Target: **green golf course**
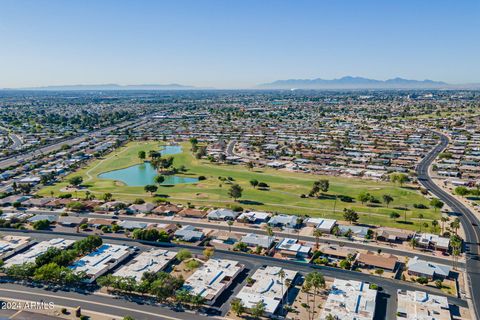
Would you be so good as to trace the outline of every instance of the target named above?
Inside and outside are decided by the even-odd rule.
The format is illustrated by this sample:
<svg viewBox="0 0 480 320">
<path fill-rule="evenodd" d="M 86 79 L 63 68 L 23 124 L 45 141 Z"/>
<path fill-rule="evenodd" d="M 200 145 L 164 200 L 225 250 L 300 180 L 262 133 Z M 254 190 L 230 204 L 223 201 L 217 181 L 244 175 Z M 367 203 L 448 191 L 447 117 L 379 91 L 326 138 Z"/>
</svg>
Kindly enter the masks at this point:
<svg viewBox="0 0 480 320">
<path fill-rule="evenodd" d="M 67 192 L 81 198 L 87 189 L 99 199 L 105 193 L 112 193 L 115 199 L 130 201 L 141 198 L 151 202 L 160 197 L 173 203 L 190 204 L 200 207 L 221 207 L 240 206 L 245 209 L 268 211 L 283 213 L 324 217 L 343 220 L 343 208 L 351 208 L 359 213 L 361 223 L 396 227 L 417 230 L 425 222 L 430 225 L 431 220 L 440 219 L 440 212 L 431 208 L 421 209 L 413 208 L 414 204 L 422 204 L 429 207 L 429 201 L 417 189 L 406 186 L 401 187 L 392 183 L 358 179 L 297 173 L 267 168 L 254 168 L 250 170 L 244 165 L 227 165 L 214 163 L 201 159 L 197 159 L 190 153 L 190 143 L 183 143 L 180 153 L 173 155 L 174 159 L 173 166 L 177 168 L 185 166 L 187 171 L 176 176 L 193 179 L 204 175 L 205 180 L 188 183 L 162 184 L 153 196 L 146 192 L 143 186 L 129 186 L 124 181 L 100 178 L 98 175 L 144 163 L 138 156 L 139 150 L 147 153 L 151 150 L 161 151 L 163 143 L 151 141 L 146 142 L 131 142 L 102 158 L 89 162 L 87 166 L 67 176 L 64 181 L 41 189 L 38 194 L 46 196 L 65 194 L 69 178 L 81 175 L 84 187 L 83 191 Z M 329 179 L 330 189 L 318 198 L 301 197 L 302 193 L 308 195 L 314 182 L 320 179 Z M 241 198 L 235 201 L 227 195 L 232 184 L 238 184 L 244 189 Z M 379 203 L 363 204 L 356 199 L 361 192 L 367 192 L 380 201 Z M 249 182 L 254 179 L 269 185 L 268 191 L 253 187 Z M 385 193 L 394 199 L 388 206 L 381 202 Z M 353 198 L 352 202 L 341 201 L 339 196 L 347 196 Z M 392 211 L 401 215 L 397 218 L 391 218 Z"/>
</svg>

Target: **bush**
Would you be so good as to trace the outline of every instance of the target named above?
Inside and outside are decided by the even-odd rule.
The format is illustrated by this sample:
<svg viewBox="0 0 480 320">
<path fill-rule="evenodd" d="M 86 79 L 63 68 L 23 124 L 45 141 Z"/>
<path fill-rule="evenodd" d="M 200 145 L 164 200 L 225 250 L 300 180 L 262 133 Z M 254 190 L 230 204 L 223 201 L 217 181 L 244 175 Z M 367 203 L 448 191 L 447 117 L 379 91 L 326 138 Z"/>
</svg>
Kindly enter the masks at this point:
<svg viewBox="0 0 480 320">
<path fill-rule="evenodd" d="M 338 198 L 343 202 L 349 202 L 349 203 L 353 202 L 353 198 L 349 196 L 343 195 L 339 195 Z"/>
<path fill-rule="evenodd" d="M 374 290 L 378 290 L 379 288 L 377 284 L 373 283 L 372 282 L 369 286 L 370 289 Z"/>
<path fill-rule="evenodd" d="M 187 268 L 191 269 L 192 270 L 197 268 L 201 265 L 200 264 L 197 260 L 191 259 L 193 260 L 190 260 L 185 264 Z"/>
<path fill-rule="evenodd" d="M 420 277 L 415 280 L 420 284 L 427 284 L 429 282 L 428 278 L 424 277 Z"/>
<path fill-rule="evenodd" d="M 198 179 L 200 181 L 206 180 L 206 177 L 204 176 L 199 176 Z"/>
<path fill-rule="evenodd" d="M 422 204 L 414 204 L 413 207 L 417 209 L 428 209 L 428 207 L 426 205 Z"/>
<path fill-rule="evenodd" d="M 42 220 L 39 220 L 34 222 L 33 224 L 33 228 L 36 230 L 44 230 L 49 228 L 50 226 L 50 221 L 46 219 Z"/>
<path fill-rule="evenodd" d="M 67 312 L 68 312 L 66 308 L 62 308 L 61 311 L 62 314 L 67 314 Z"/>
<path fill-rule="evenodd" d="M 236 205 L 232 205 L 231 207 L 231 211 L 232 210 L 235 212 L 242 212 L 244 210 L 243 207 Z"/>
</svg>

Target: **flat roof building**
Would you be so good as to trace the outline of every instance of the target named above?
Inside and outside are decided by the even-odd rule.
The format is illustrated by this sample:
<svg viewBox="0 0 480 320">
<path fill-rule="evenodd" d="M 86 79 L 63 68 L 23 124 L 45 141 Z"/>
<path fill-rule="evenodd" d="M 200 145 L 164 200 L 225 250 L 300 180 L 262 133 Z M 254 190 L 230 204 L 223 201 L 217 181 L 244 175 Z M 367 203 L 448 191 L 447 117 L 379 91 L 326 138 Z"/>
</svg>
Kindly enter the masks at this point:
<svg viewBox="0 0 480 320">
<path fill-rule="evenodd" d="M 207 218 L 210 220 L 235 220 L 239 213 L 229 209 L 214 209 L 208 213 Z"/>
<path fill-rule="evenodd" d="M 71 269 L 77 272 L 84 271 L 88 278 L 86 282 L 90 283 L 103 274 L 114 267 L 126 258 L 132 253 L 130 247 L 122 245 L 104 244 L 94 251 L 80 259 L 70 266 Z"/>
<path fill-rule="evenodd" d="M 369 288 L 368 284 L 364 282 L 349 280 L 335 279 L 320 317 L 321 320 L 325 319 L 330 315 L 336 316 L 340 319 L 345 320 L 373 320 L 375 312 L 377 291 Z"/>
<path fill-rule="evenodd" d="M 16 252 L 26 247 L 30 244 L 30 237 L 5 235 L 7 236 L 0 238 L 0 259 L 5 259 L 12 255 Z"/>
<path fill-rule="evenodd" d="M 330 233 L 332 229 L 336 224 L 337 220 L 332 219 L 314 218 L 308 218 L 304 221 L 307 226 L 311 226 L 316 228 L 326 233 Z"/>
<path fill-rule="evenodd" d="M 142 253 L 133 259 L 132 263 L 124 266 L 114 273 L 114 276 L 128 277 L 132 277 L 137 281 L 141 281 L 142 277 L 145 272 L 156 273 L 164 269 L 176 256 L 176 252 L 167 250 L 159 249 L 152 249 Z"/>
<path fill-rule="evenodd" d="M 409 291 L 397 290 L 397 297 L 398 302 L 397 307 L 397 319 L 418 320 L 450 320 L 451 316 L 447 297 L 434 295 L 421 291 Z"/>
<path fill-rule="evenodd" d="M 13 265 L 18 265 L 26 263 L 35 263 L 35 259 L 40 255 L 46 252 L 50 248 L 66 249 L 76 241 L 72 240 L 68 240 L 61 238 L 55 238 L 48 241 L 44 241 L 37 244 L 33 246 L 28 250 L 20 254 L 15 255 L 6 261 L 5 267 L 9 267 Z"/>
<path fill-rule="evenodd" d="M 229 287 L 234 279 L 241 271 L 244 267 L 238 261 L 223 259 L 209 259 L 204 265 L 197 270 L 185 281 L 184 288 L 194 295 L 200 295 L 205 299 L 207 304 L 213 304 L 218 296 L 227 288 Z"/>
<path fill-rule="evenodd" d="M 248 246 L 253 247 L 259 246 L 263 248 L 269 249 L 274 241 L 274 238 L 266 235 L 261 235 L 253 233 L 249 233 L 242 237 L 240 241 L 246 243 Z"/>
<path fill-rule="evenodd" d="M 298 271 L 283 269 L 280 267 L 266 266 L 258 269 L 252 276 L 253 283 L 245 285 L 235 297 L 241 300 L 246 308 L 249 309 L 253 308 L 259 301 L 263 302 L 265 309 L 265 314 L 268 316 L 275 314 L 282 300 L 282 280 L 284 284 L 287 280 L 293 283 Z M 287 296 L 288 288 L 284 285 L 283 290 L 283 294 Z M 279 276 L 282 269 L 285 275 L 283 279 Z"/>
</svg>

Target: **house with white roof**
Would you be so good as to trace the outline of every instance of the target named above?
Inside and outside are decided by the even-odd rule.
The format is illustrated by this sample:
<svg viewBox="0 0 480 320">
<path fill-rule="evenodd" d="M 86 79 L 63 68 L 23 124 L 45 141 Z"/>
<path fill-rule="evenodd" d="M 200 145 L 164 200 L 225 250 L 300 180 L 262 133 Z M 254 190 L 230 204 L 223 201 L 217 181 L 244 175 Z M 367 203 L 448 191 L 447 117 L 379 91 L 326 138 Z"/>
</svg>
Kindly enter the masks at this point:
<svg viewBox="0 0 480 320">
<path fill-rule="evenodd" d="M 0 259 L 5 259 L 28 246 L 30 243 L 30 237 L 18 236 L 7 235 L 0 238 Z"/>
<path fill-rule="evenodd" d="M 205 235 L 202 231 L 196 230 L 198 229 L 193 226 L 189 225 L 185 225 L 187 226 L 183 226 L 180 230 L 175 231 L 174 236 L 179 239 L 184 241 L 191 242 L 199 241 L 203 239 Z"/>
<path fill-rule="evenodd" d="M 417 234 L 414 236 L 418 243 L 418 246 L 426 248 L 429 248 L 442 251 L 448 251 L 450 246 L 450 239 L 446 237 L 442 237 L 438 235 L 427 233 L 420 233 L 422 234 Z"/>
<path fill-rule="evenodd" d="M 429 293 L 421 291 L 409 291 L 411 290 L 404 291 L 399 289 L 397 292 L 397 320 L 450 320 L 451 316 L 447 297 L 429 294 Z"/>
<path fill-rule="evenodd" d="M 266 316 L 273 316 L 276 312 L 281 304 L 282 299 L 287 296 L 288 288 L 286 284 L 287 281 L 293 283 L 298 271 L 284 269 L 274 266 L 265 266 L 258 269 L 251 277 L 252 283 L 244 286 L 237 295 L 236 297 L 242 301 L 245 308 L 250 309 L 254 307 L 260 300 L 264 304 Z M 280 277 L 282 269 L 284 273 L 283 280 L 281 276 Z"/>
<path fill-rule="evenodd" d="M 375 314 L 377 291 L 369 288 L 368 283 L 351 280 L 335 279 L 327 299 L 323 307 L 323 310 L 319 319 L 324 320 L 330 315 L 335 316 L 343 320 L 372 320 Z"/>
<path fill-rule="evenodd" d="M 176 252 L 162 249 L 156 249 L 154 248 L 150 250 L 142 253 L 133 259 L 131 263 L 123 267 L 116 271 L 113 275 L 123 277 L 129 277 L 133 278 L 138 282 L 142 280 L 142 277 L 145 272 L 156 273 L 162 271 L 175 257 L 177 253 Z"/>
<path fill-rule="evenodd" d="M 13 265 L 18 265 L 26 263 L 35 263 L 36 258 L 47 251 L 50 248 L 57 248 L 62 250 L 68 248 L 76 241 L 72 240 L 68 240 L 61 238 L 55 238 L 48 241 L 44 241 L 37 244 L 33 246 L 25 252 L 15 255 L 7 260 L 5 263 L 5 267 L 9 267 Z"/>
<path fill-rule="evenodd" d="M 268 221 L 268 225 L 275 227 L 290 228 L 294 228 L 298 226 L 297 222 L 298 216 L 292 215 L 279 214 L 271 217 L 272 218 Z"/>
<path fill-rule="evenodd" d="M 117 224 L 124 229 L 129 230 L 139 229 L 143 229 L 149 226 L 150 225 L 152 225 L 152 223 L 149 223 L 141 221 L 125 220 L 123 220 L 118 223 Z"/>
<path fill-rule="evenodd" d="M 209 212 L 207 216 L 208 220 L 225 220 L 223 221 L 231 220 L 231 221 L 235 220 L 239 213 L 229 209 L 225 209 L 221 208 L 223 209 L 215 209 Z"/>
<path fill-rule="evenodd" d="M 206 299 L 206 304 L 212 305 L 225 289 L 229 287 L 238 274 L 243 270 L 244 266 L 237 261 L 224 259 L 209 259 L 205 264 L 194 272 L 185 282 L 183 288 L 187 290 L 194 295 L 199 295 Z"/>
<path fill-rule="evenodd" d="M 246 244 L 250 247 L 256 247 L 258 246 L 263 248 L 268 249 L 271 247 L 274 241 L 274 238 L 266 235 L 261 235 L 253 233 L 250 233 L 243 236 L 240 241 Z"/>
<path fill-rule="evenodd" d="M 431 279 L 439 278 L 441 279 L 448 278 L 451 271 L 452 267 L 447 265 L 439 264 L 420 259 L 416 256 L 407 262 L 408 274 L 421 277 L 422 276 Z"/>
<path fill-rule="evenodd" d="M 295 259 L 296 258 L 307 258 L 309 255 L 312 249 L 312 247 L 303 245 L 299 243 L 298 243 L 297 239 L 289 238 L 285 238 L 277 244 L 276 248 L 280 253 L 281 255 Z"/>
<path fill-rule="evenodd" d="M 97 278 L 113 268 L 130 255 L 132 251 L 129 246 L 109 244 L 102 244 L 99 248 L 78 260 L 69 267 L 76 272 L 84 271 L 87 276 L 86 282 L 91 283 Z"/>
<path fill-rule="evenodd" d="M 308 218 L 304 221 L 307 226 L 311 226 L 325 233 L 330 233 L 332 229 L 336 224 L 337 220 L 332 219 L 314 218 Z"/>
<path fill-rule="evenodd" d="M 237 220 L 242 221 L 246 220 L 250 223 L 259 223 L 266 222 L 271 215 L 270 213 L 264 212 L 255 211 L 251 211 L 249 212 L 243 212 L 237 219 Z"/>
</svg>

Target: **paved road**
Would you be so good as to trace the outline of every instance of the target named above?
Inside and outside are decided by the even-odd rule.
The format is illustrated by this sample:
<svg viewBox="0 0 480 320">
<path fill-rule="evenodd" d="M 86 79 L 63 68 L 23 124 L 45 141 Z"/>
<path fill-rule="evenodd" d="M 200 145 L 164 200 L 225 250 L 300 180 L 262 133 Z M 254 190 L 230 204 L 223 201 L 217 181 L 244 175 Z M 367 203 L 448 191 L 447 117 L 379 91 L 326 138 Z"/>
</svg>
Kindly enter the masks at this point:
<svg viewBox="0 0 480 320">
<path fill-rule="evenodd" d="M 480 233 L 479 227 L 480 223 L 476 216 L 464 205 L 454 197 L 435 184 L 429 175 L 428 169 L 435 158 L 448 146 L 449 140 L 447 136 L 437 132 L 437 134 L 440 138 L 440 143 L 418 164 L 417 169 L 418 179 L 427 190 L 436 196 L 449 206 L 454 213 L 458 215 L 465 233 L 466 250 L 467 258 L 466 267 L 472 303 L 473 303 L 474 313 L 477 319 L 480 319 L 480 267 L 479 255 Z"/>
<path fill-rule="evenodd" d="M 226 155 L 229 156 L 235 156 L 235 154 L 233 152 L 234 147 L 237 141 L 235 140 L 231 140 L 233 141 L 230 141 L 226 148 Z"/>
<path fill-rule="evenodd" d="M 116 129 L 136 125 L 136 121 L 128 121 L 123 123 L 105 128 L 69 139 L 50 145 L 37 149 L 4 159 L 0 161 L 0 169 L 4 169 L 10 166 L 17 164 L 19 160 L 27 161 L 33 158 L 42 154 L 47 154 L 56 150 L 60 150 L 62 146 L 66 144 L 71 145 L 77 144 L 87 140 L 104 133 L 112 131 Z"/>
<path fill-rule="evenodd" d="M 206 316 L 188 312 L 175 311 L 167 308 L 154 305 L 142 304 L 113 297 L 97 295 L 73 291 L 55 291 L 12 283 L 2 283 L 0 289 L 0 298 L 9 298 L 14 299 L 39 302 L 42 300 L 46 303 L 51 302 L 58 306 L 72 307 L 74 308 L 80 306 L 82 309 L 100 313 L 104 313 L 122 318 L 128 314 L 138 320 L 147 319 L 192 320 L 207 320 Z"/>
<path fill-rule="evenodd" d="M 375 318 L 377 319 L 391 319 L 395 318 L 396 306 L 396 293 L 397 289 L 408 290 L 420 290 L 439 295 L 446 296 L 443 292 L 438 289 L 431 287 L 427 287 L 414 283 L 403 282 L 403 281 L 380 277 L 348 270 L 344 270 L 331 267 L 320 266 L 294 261 L 278 259 L 270 257 L 247 254 L 222 250 L 216 250 L 215 257 L 240 261 L 244 265 L 250 275 L 259 267 L 266 265 L 273 265 L 282 267 L 288 269 L 292 269 L 304 274 L 317 270 L 322 272 L 326 277 L 335 278 L 350 279 L 360 281 L 364 281 L 378 284 L 382 289 L 381 293 L 382 303 L 387 306 L 377 306 L 384 309 L 384 314 Z M 181 248 L 187 248 L 196 254 L 200 254 L 204 248 L 188 245 L 181 245 L 170 243 L 163 243 L 135 240 L 102 235 L 103 240 L 110 243 L 128 244 L 135 245 L 144 250 L 153 246 L 162 247 Z M 1 229 L 2 234 L 11 234 L 26 233 L 34 239 L 38 241 L 59 237 L 70 239 L 76 239 L 87 236 L 86 234 L 66 233 L 47 231 L 28 231 Z M 463 300 L 458 298 L 448 296 L 449 303 L 464 307 L 467 307 L 467 303 Z M 215 306 L 219 313 L 223 316 L 228 308 L 228 304 L 224 304 L 220 306 Z M 244 278 L 241 283 L 237 283 L 235 288 L 229 288 L 236 293 L 240 287 L 244 285 Z M 223 298 L 226 301 L 228 297 Z"/>
<path fill-rule="evenodd" d="M 396 255 L 405 256 L 411 258 L 418 256 L 432 262 L 449 265 L 451 262 L 445 258 L 437 257 L 415 251 L 402 250 L 394 248 L 390 248 L 376 245 L 375 243 L 359 243 L 346 240 L 326 238 L 319 237 L 319 244 L 330 244 L 346 246 L 357 249 L 375 251 L 375 252 L 380 248 L 382 252 Z M 229 230 L 229 226 L 221 224 L 214 224 L 200 221 L 196 222 L 176 220 L 164 219 L 160 217 L 137 217 L 125 215 L 119 215 L 118 218 L 122 220 L 133 221 L 140 221 L 150 223 L 180 223 L 183 225 L 191 225 L 200 228 L 204 228 L 222 230 Z M 315 238 L 312 236 L 304 236 L 292 233 L 284 232 L 275 232 L 275 236 L 279 237 L 299 239 L 299 240 L 304 241 L 314 242 Z M 266 231 L 262 229 L 231 226 L 231 232 L 252 233 L 266 235 Z M 111 218 L 113 215 L 89 213 L 87 214 L 74 214 L 78 216 L 84 216 L 90 218 Z M 30 210 L 27 212 L 50 215 L 60 215 L 60 213 L 58 212 L 46 210 Z M 458 268 L 464 268 L 466 263 L 458 262 Z M 4 212 L 11 211 L 9 210 L 4 210 Z"/>
<path fill-rule="evenodd" d="M 20 149 L 22 145 L 22 141 L 19 136 L 13 133 L 10 133 L 9 136 L 12 141 L 12 145 L 9 147 L 14 150 Z"/>
</svg>

